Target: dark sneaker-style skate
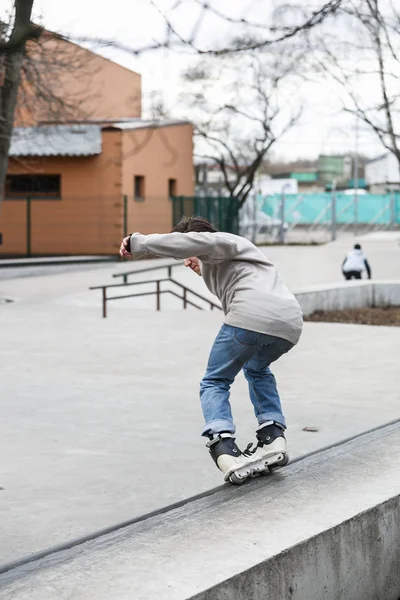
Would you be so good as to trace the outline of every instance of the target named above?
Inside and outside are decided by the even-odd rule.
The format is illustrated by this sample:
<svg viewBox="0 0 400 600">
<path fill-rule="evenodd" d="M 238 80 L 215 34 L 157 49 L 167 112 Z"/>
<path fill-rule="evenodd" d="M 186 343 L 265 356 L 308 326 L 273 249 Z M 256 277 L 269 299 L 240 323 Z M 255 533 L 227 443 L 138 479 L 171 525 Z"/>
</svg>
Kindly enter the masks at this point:
<svg viewBox="0 0 400 600">
<path fill-rule="evenodd" d="M 270 421 L 262 424 L 256 431 L 257 445 L 251 449 L 252 444 L 249 444 L 243 454 L 251 462 L 253 474 L 261 473 L 270 469 L 286 465 L 289 459 L 286 448 L 286 440 L 284 434 L 284 429 L 280 424 Z"/>
<path fill-rule="evenodd" d="M 224 474 L 224 480 L 229 481 L 237 486 L 241 484 L 253 473 L 247 459 L 242 453 L 236 444 L 234 436 L 230 433 L 226 432 L 222 432 L 209 436 L 210 440 L 207 444 L 210 454 L 217 466 Z"/>
</svg>

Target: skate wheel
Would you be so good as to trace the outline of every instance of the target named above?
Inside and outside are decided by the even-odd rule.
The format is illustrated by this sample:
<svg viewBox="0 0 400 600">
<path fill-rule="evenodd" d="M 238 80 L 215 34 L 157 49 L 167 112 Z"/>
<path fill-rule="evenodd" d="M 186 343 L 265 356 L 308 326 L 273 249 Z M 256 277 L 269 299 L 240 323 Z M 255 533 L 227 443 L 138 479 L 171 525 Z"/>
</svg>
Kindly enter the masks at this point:
<svg viewBox="0 0 400 600">
<path fill-rule="evenodd" d="M 270 470 L 271 469 L 267 466 L 263 465 L 262 467 L 260 466 L 256 468 L 252 471 L 252 477 L 256 477 L 263 476 L 269 474 Z"/>
<path fill-rule="evenodd" d="M 286 452 L 284 456 L 280 461 L 279 461 L 269 466 L 270 469 L 273 469 L 286 466 L 288 464 L 289 460 L 289 456 Z"/>
<path fill-rule="evenodd" d="M 246 477 L 243 477 L 235 473 L 232 473 L 229 477 L 229 481 L 234 485 L 242 485 L 246 479 Z"/>
<path fill-rule="evenodd" d="M 268 468 L 265 468 L 259 472 L 260 477 L 261 476 L 265 476 L 269 474 L 270 474 L 271 470 L 270 471 L 271 467 L 266 467 Z"/>
<path fill-rule="evenodd" d="M 267 476 L 270 472 L 269 468 L 264 468 L 263 470 L 255 471 L 252 473 L 251 477 L 254 479 L 261 477 Z"/>
</svg>

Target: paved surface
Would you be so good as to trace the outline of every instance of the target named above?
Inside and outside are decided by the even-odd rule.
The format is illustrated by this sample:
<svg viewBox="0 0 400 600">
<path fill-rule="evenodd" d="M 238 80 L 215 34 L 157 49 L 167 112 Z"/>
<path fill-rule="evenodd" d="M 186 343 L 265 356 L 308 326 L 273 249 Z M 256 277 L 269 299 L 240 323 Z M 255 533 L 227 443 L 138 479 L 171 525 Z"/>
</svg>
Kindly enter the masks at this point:
<svg viewBox="0 0 400 600">
<path fill-rule="evenodd" d="M 383 280 L 400 279 L 400 232 L 377 232 L 358 237 L 351 234 L 343 234 L 338 241 L 320 246 L 269 246 L 261 248 L 278 267 L 286 282 L 294 289 L 320 283 L 330 283 L 344 280 L 341 271 L 341 265 L 346 254 L 356 242 L 361 243 L 371 265 L 374 278 Z M 31 274 L 37 276 L 49 274 L 53 275 L 71 270 L 74 274 L 83 270 L 87 273 L 93 270 L 93 277 L 88 275 L 88 285 L 101 285 L 111 280 L 111 273 L 120 272 L 134 268 L 142 268 L 147 265 L 152 266 L 156 264 L 156 260 L 146 261 L 102 264 L 96 265 L 68 265 L 48 266 L 9 268 L 0 269 L 0 297 L 4 286 L 1 282 L 12 277 Z M 70 289 L 85 290 L 83 278 L 76 278 L 65 279 Z M 161 264 L 170 263 L 170 259 L 157 262 Z M 58 285 L 58 279 L 54 278 L 54 290 Z M 149 278 L 154 278 L 157 272 L 153 272 Z M 185 281 L 193 282 L 194 275 L 190 278 Z M 203 283 L 200 289 L 205 289 Z"/>
<path fill-rule="evenodd" d="M 351 250 L 354 244 L 360 242 L 371 266 L 373 278 L 380 280 L 400 279 L 400 231 L 393 236 L 393 232 L 382 232 L 378 238 L 369 236 L 356 237 L 350 234 L 342 236 L 337 242 L 327 244 L 323 246 L 289 246 L 283 247 L 273 246 L 264 248 L 265 252 L 278 267 L 285 280 L 292 288 L 296 289 L 319 283 L 330 283 L 338 281 L 344 281 L 341 271 L 341 266 L 347 252 Z"/>
<path fill-rule="evenodd" d="M 379 430 L 346 444 L 288 466 L 285 470 L 249 483 L 240 488 L 225 487 L 214 494 L 167 513 L 133 525 L 0 576 L 0 599 L 5 600 L 68 600 L 75 598 L 82 600 L 182 600 L 194 597 L 199 600 L 236 600 L 270 598 L 276 600 L 364 599 L 369 600 L 398 598 L 400 580 L 398 571 L 400 522 L 399 513 L 400 423 Z M 383 462 L 369 460 L 369 452 L 372 446 Z"/>
<path fill-rule="evenodd" d="M 86 255 L 73 256 L 69 255 L 63 256 L 56 256 L 30 257 L 8 258 L 2 258 L 0 254 L 0 268 L 8 268 L 29 266 L 50 265 L 58 264 L 58 265 L 79 263 L 78 264 L 106 262 L 118 260 L 118 255 L 111 256 L 91 255 Z"/>
<path fill-rule="evenodd" d="M 132 517 L 221 484 L 221 475 L 212 465 L 199 434 L 202 421 L 198 399 L 198 381 L 203 374 L 208 352 L 223 317 L 219 312 L 182 311 L 174 298 L 163 298 L 164 312 L 155 313 L 153 297 L 111 303 L 109 319 L 101 320 L 98 292 L 88 292 L 88 286 L 110 282 L 112 273 L 126 269 L 123 265 L 108 265 L 101 268 L 0 281 L 0 296 L 14 298 L 14 303 L 0 305 L 2 387 L 0 398 L 0 452 L 3 457 L 0 467 L 0 519 L 2 523 L 0 562 L 4 563 L 55 544 Z M 300 346 L 275 366 L 290 430 L 288 435 L 293 457 L 398 417 L 400 394 L 398 387 L 398 353 L 400 329 L 307 323 Z M 268 254 L 275 260 L 292 288 L 333 279 L 347 244 L 307 248 L 268 248 Z M 400 279 L 396 240 L 364 243 L 377 278 Z M 240 423 L 238 442 L 243 445 L 251 441 L 255 425 L 244 379 L 240 376 L 233 389 L 232 400 L 236 420 Z M 206 293 L 201 279 L 180 266 L 175 277 Z M 304 426 L 317 426 L 318 433 L 303 432 Z"/>
<path fill-rule="evenodd" d="M 33 263 L 28 266 L 10 266 L 2 268 L 0 264 L 0 282 L 12 279 L 37 277 L 53 275 L 65 274 L 70 272 L 74 273 L 86 271 L 92 271 L 98 269 L 103 269 L 111 264 L 116 267 L 119 263 L 108 263 L 99 261 L 96 263 L 86 263 L 78 264 L 74 263 L 64 264 L 53 264 L 49 262 L 48 264 L 37 264 Z"/>
</svg>

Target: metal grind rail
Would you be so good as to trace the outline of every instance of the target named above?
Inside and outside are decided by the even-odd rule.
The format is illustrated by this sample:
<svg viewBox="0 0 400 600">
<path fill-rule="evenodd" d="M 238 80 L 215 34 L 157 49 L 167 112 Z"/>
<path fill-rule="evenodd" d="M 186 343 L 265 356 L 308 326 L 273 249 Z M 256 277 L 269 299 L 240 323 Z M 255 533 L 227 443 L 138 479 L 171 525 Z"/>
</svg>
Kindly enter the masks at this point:
<svg viewBox="0 0 400 600">
<path fill-rule="evenodd" d="M 100 286 L 94 286 L 88 289 L 93 290 L 102 289 L 102 317 L 107 318 L 107 302 L 120 299 L 154 295 L 156 296 L 156 310 L 161 311 L 161 298 L 162 294 L 170 294 L 183 301 L 183 309 L 187 309 L 188 305 L 192 306 L 202 311 L 203 308 L 188 298 L 188 294 L 192 295 L 209 305 L 211 310 L 216 309 L 222 310 L 220 306 L 198 293 L 192 290 L 181 283 L 169 277 L 160 279 L 146 280 L 116 284 L 111 284 Z M 141 292 L 136 293 L 111 296 L 107 296 L 107 289 L 112 288 L 122 288 L 126 289 L 129 286 L 148 285 L 155 284 L 155 289 L 151 291 Z M 182 291 L 182 295 L 171 289 L 161 289 L 162 282 L 169 282 L 179 287 Z M 137 272 L 121 274 L 126 275 L 137 273 Z M 149 269 L 140 270 L 141 273 L 149 270 Z M 155 270 L 163 267 L 157 267 L 150 269 Z"/>
<path fill-rule="evenodd" d="M 157 266 L 134 270 L 122 273 L 117 273 L 112 275 L 113 279 L 114 278 L 122 277 L 124 283 L 128 283 L 128 278 L 129 276 L 147 272 L 159 270 L 163 269 L 167 269 L 168 278 L 172 278 L 172 269 L 178 267 L 182 267 L 182 261 L 178 262 L 175 262 Z"/>
</svg>

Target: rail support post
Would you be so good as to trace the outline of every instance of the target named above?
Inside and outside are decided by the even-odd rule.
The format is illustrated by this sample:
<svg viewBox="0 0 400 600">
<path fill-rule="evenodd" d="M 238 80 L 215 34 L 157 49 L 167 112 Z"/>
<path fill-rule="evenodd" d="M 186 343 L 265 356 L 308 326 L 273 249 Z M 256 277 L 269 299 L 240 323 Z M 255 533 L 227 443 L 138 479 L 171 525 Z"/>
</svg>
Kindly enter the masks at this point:
<svg viewBox="0 0 400 600">
<path fill-rule="evenodd" d="M 107 300 L 106 293 L 106 289 L 104 286 L 102 289 L 102 317 L 105 318 L 107 317 L 107 313 L 106 304 Z"/>
<path fill-rule="evenodd" d="M 158 279 L 156 282 L 156 310 L 159 311 L 160 311 L 160 282 Z"/>
</svg>

